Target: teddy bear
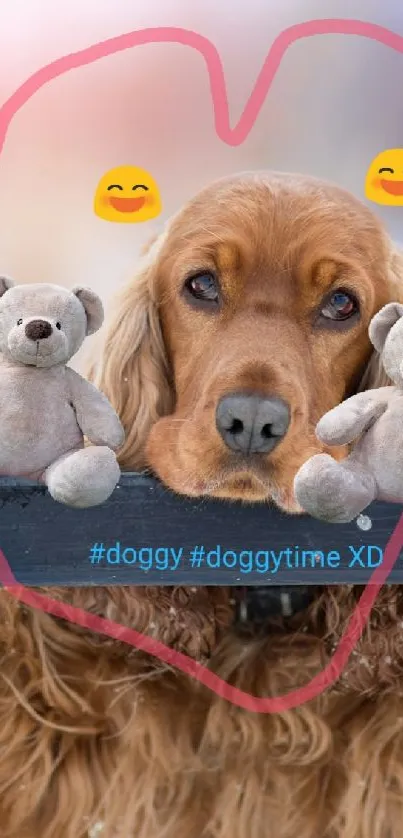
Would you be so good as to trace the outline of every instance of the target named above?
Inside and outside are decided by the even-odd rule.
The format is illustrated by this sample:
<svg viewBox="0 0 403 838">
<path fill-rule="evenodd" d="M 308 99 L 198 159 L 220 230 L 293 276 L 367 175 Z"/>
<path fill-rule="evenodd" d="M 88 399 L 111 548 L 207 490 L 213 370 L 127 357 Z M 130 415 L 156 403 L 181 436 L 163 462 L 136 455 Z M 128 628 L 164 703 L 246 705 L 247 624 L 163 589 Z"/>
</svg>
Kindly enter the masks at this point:
<svg viewBox="0 0 403 838">
<path fill-rule="evenodd" d="M 44 483 L 54 500 L 78 508 L 92 507 L 106 501 L 115 488 L 120 476 L 120 469 L 114 452 L 123 444 L 125 435 L 119 419 L 106 397 L 94 386 L 67 365 L 87 336 L 97 331 L 102 324 L 104 315 L 102 302 L 94 292 L 84 287 L 75 287 L 71 291 L 53 284 L 17 285 L 10 278 L 0 277 L 0 475 L 26 478 Z M 84 436 L 90 444 L 85 446 Z"/>
<path fill-rule="evenodd" d="M 316 428 L 316 435 L 323 444 L 337 446 L 355 443 L 347 458 L 337 462 L 328 454 L 323 453 L 315 455 L 305 462 L 296 475 L 294 482 L 294 491 L 297 502 L 305 512 L 321 520 L 334 523 L 350 523 L 374 500 L 403 503 L 403 305 L 395 302 L 385 305 L 371 320 L 369 328 L 369 339 L 378 353 L 386 374 L 394 385 L 357 393 L 328 412 L 320 420 Z"/>
</svg>

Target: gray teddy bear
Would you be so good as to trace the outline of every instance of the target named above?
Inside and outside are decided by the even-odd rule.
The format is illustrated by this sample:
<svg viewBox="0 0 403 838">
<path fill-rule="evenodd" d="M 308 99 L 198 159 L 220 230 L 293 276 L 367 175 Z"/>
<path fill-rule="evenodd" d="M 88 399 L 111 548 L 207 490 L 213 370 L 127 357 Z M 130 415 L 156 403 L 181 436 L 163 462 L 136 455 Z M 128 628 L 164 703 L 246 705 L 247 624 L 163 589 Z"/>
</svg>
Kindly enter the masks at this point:
<svg viewBox="0 0 403 838">
<path fill-rule="evenodd" d="M 369 327 L 369 337 L 375 349 L 380 353 L 384 370 L 395 386 L 388 386 L 356 394 L 328 412 L 319 422 L 316 428 L 317 437 L 322 443 L 332 446 L 356 443 L 348 457 L 338 462 L 325 453 L 313 456 L 301 467 L 295 478 L 294 489 L 296 499 L 305 512 L 322 520 L 335 523 L 346 523 L 352 521 L 374 500 L 403 503 L 403 455 L 402 438 L 403 416 L 403 304 L 391 303 L 383 307 L 373 318 Z"/>
<path fill-rule="evenodd" d="M 0 475 L 22 477 L 45 483 L 51 495 L 56 501 L 78 508 L 94 506 L 105 501 L 113 491 L 120 477 L 120 471 L 114 451 L 124 443 L 124 432 L 118 417 L 106 397 L 95 387 L 66 365 L 78 350 L 86 337 L 99 329 L 103 321 L 103 306 L 98 296 L 89 289 L 79 287 L 70 291 L 51 284 L 16 285 L 9 279 L 0 276 L 0 412 L 2 433 L 0 439 Z M 92 445 L 84 447 L 84 435 Z"/>
</svg>

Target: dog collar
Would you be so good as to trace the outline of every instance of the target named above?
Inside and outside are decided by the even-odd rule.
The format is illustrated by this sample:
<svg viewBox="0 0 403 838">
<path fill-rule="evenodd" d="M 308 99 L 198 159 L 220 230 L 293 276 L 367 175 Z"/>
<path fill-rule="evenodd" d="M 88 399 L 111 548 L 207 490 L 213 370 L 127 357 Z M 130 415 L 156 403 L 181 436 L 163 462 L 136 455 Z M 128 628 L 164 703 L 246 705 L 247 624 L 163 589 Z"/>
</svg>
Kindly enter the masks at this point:
<svg viewBox="0 0 403 838">
<path fill-rule="evenodd" d="M 273 617 L 289 618 L 306 609 L 313 600 L 315 593 L 315 586 L 259 586 L 253 587 L 240 588 L 236 590 L 236 604 L 235 623 L 241 626 L 252 625 L 261 626 Z"/>
</svg>

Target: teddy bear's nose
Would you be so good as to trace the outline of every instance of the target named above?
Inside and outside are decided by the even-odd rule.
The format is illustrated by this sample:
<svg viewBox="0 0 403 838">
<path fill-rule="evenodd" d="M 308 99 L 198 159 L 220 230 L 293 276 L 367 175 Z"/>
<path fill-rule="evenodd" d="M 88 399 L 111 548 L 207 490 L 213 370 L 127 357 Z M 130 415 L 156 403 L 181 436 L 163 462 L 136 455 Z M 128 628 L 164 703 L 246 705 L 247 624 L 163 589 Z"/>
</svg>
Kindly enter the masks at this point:
<svg viewBox="0 0 403 838">
<path fill-rule="evenodd" d="M 52 333 L 52 327 L 49 322 L 43 320 L 34 320 L 27 324 L 25 328 L 25 333 L 28 338 L 34 341 L 45 339 L 49 337 Z"/>
</svg>

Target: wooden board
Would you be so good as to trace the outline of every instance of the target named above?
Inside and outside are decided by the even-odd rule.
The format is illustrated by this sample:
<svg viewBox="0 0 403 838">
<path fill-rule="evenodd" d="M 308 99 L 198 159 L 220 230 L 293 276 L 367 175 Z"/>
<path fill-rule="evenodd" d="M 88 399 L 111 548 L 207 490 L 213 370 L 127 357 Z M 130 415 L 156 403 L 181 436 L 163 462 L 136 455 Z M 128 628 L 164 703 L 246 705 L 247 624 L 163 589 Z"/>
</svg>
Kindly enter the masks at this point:
<svg viewBox="0 0 403 838">
<path fill-rule="evenodd" d="M 31 483 L 4 478 L 0 480 L 0 545 L 18 581 L 26 585 L 214 585 L 252 586 L 261 585 L 315 585 L 348 583 L 365 584 L 378 563 L 382 562 L 382 552 L 401 514 L 400 505 L 375 504 L 365 512 L 372 522 L 371 529 L 360 529 L 355 521 L 348 525 L 327 525 L 305 516 L 288 516 L 265 505 L 248 505 L 203 499 L 193 500 L 177 496 L 163 488 L 156 480 L 133 473 L 125 473 L 108 503 L 90 510 L 73 510 L 53 501 L 45 488 Z M 389 577 L 388 582 L 403 582 L 403 565 L 401 555 Z M 204 548 L 202 556 L 192 553 L 195 547 Z"/>
</svg>

